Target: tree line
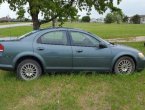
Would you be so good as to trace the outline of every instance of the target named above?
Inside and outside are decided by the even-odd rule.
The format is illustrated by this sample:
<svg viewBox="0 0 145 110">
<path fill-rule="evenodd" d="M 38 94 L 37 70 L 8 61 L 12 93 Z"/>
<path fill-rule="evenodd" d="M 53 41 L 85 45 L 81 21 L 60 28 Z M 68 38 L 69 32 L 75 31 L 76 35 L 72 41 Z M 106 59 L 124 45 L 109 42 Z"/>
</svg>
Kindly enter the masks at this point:
<svg viewBox="0 0 145 110">
<path fill-rule="evenodd" d="M 126 15 L 122 13 L 124 12 L 120 11 L 116 11 L 118 12 L 108 13 L 105 18 L 105 20 L 104 18 L 105 23 L 109 24 L 110 23 L 117 23 L 118 24 L 123 23 L 127 23 L 140 24 L 140 16 L 139 15 L 135 15 L 131 17 L 129 17 Z"/>
</svg>

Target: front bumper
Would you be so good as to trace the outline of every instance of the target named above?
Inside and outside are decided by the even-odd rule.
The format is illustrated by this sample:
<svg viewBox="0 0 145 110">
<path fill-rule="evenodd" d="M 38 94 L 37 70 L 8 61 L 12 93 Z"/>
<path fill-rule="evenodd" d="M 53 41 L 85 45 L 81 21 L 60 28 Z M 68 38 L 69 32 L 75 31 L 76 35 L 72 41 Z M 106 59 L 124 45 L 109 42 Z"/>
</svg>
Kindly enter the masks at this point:
<svg viewBox="0 0 145 110">
<path fill-rule="evenodd" d="M 137 64 L 136 70 L 139 71 L 143 70 L 145 67 L 145 58 L 141 59 L 139 57 Z"/>
</svg>

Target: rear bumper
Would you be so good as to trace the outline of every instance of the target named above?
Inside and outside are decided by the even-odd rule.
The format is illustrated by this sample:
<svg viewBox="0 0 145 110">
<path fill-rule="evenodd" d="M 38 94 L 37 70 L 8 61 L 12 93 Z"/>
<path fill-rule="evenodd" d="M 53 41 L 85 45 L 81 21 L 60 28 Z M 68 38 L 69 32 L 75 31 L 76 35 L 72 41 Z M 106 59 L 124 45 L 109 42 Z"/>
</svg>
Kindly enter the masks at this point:
<svg viewBox="0 0 145 110">
<path fill-rule="evenodd" d="M 10 65 L 6 65 L 0 64 L 0 69 L 3 70 L 9 71 L 13 71 L 15 69 Z"/>
</svg>

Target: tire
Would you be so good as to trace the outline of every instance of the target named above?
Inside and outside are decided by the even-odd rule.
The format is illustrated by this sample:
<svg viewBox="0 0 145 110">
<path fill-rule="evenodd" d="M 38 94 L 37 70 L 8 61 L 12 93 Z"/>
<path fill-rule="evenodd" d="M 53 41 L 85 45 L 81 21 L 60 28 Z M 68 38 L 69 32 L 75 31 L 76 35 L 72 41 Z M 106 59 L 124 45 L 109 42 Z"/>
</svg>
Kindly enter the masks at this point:
<svg viewBox="0 0 145 110">
<path fill-rule="evenodd" d="M 135 64 L 134 60 L 130 57 L 124 56 L 126 57 L 123 57 L 119 58 L 115 64 L 114 68 L 114 72 L 117 74 L 130 74 L 134 72 L 135 70 Z"/>
<path fill-rule="evenodd" d="M 22 80 L 28 81 L 33 80 L 39 78 L 39 77 L 42 73 L 42 69 L 38 62 L 34 61 L 36 60 L 29 59 L 25 59 L 27 60 L 24 60 L 18 64 L 17 68 L 16 72 L 17 70 L 17 77 Z"/>
</svg>

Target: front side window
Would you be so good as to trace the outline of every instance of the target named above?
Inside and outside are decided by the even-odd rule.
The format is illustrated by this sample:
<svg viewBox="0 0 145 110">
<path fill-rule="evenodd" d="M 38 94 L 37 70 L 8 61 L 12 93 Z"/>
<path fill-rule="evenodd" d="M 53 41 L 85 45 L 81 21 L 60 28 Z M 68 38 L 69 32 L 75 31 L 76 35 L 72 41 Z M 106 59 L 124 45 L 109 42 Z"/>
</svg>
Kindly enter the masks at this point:
<svg viewBox="0 0 145 110">
<path fill-rule="evenodd" d="M 86 34 L 78 32 L 70 32 L 72 39 L 72 45 L 75 46 L 82 46 L 95 47 L 99 45 L 99 41 L 92 37 Z"/>
<path fill-rule="evenodd" d="M 65 31 L 53 31 L 55 32 L 51 32 L 47 33 L 40 37 L 39 42 L 41 42 L 43 44 L 47 44 L 60 45 L 66 45 L 67 43 L 67 37 Z"/>
</svg>

